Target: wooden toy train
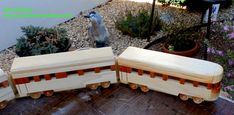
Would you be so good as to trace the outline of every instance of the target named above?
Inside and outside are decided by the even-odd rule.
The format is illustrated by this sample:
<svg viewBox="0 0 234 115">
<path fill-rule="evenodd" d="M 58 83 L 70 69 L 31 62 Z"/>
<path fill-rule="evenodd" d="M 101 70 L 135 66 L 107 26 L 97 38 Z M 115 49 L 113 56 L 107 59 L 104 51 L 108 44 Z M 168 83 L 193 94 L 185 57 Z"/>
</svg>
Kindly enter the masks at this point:
<svg viewBox="0 0 234 115">
<path fill-rule="evenodd" d="M 122 54 L 117 57 L 114 56 L 111 47 L 101 48 L 84 50 L 44 55 L 15 58 L 11 68 L 10 73 L 6 74 L 1 69 L 0 74 L 1 89 L 0 87 L 0 108 L 3 109 L 6 105 L 8 101 L 14 98 L 21 97 L 30 96 L 34 99 L 38 98 L 43 94 L 46 96 L 52 96 L 54 92 L 87 87 L 91 89 L 96 89 L 99 85 L 107 89 L 111 84 L 119 82 L 125 84 L 129 84 L 130 88 L 135 89 L 139 87 L 144 92 L 150 91 L 149 89 L 162 92 L 173 95 L 178 96 L 183 100 L 187 100 L 191 97 L 194 102 L 198 104 L 204 101 L 213 101 L 218 98 L 220 90 L 220 83 L 223 73 L 223 68 L 219 65 L 215 63 L 202 60 L 153 51 L 132 47 L 128 47 Z"/>
</svg>

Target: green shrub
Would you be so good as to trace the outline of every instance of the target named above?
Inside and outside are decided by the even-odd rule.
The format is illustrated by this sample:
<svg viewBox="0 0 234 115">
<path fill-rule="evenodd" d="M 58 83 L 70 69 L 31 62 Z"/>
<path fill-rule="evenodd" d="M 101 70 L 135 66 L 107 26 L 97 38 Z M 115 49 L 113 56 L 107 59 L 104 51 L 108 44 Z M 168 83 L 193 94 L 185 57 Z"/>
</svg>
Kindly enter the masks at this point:
<svg viewBox="0 0 234 115">
<path fill-rule="evenodd" d="M 185 6 L 185 1 L 187 0 L 158 0 L 159 2 L 165 5 L 170 5 L 170 4 L 178 6 Z"/>
<path fill-rule="evenodd" d="M 124 34 L 131 35 L 129 36 L 136 37 L 147 37 L 149 35 L 153 34 L 154 31 L 157 31 L 161 29 L 162 27 L 162 23 L 156 12 L 153 18 L 152 31 L 150 32 L 148 32 L 149 28 L 149 26 L 151 26 L 149 22 L 150 18 L 150 12 L 149 14 L 147 10 L 140 10 L 136 16 L 135 16 L 130 12 L 129 11 L 125 17 L 120 19 L 120 20 L 116 22 L 116 27 Z"/>
<path fill-rule="evenodd" d="M 68 38 L 65 30 L 63 29 L 50 28 L 46 28 L 31 26 L 26 26 L 28 27 L 23 27 L 21 28 L 24 33 L 24 36 L 23 36 L 18 39 L 17 40 L 16 49 L 16 53 L 17 55 L 22 57 L 25 56 L 30 56 L 44 54 L 54 53 L 59 52 L 63 52 L 68 50 L 71 45 L 70 44 L 69 38 Z"/>
</svg>

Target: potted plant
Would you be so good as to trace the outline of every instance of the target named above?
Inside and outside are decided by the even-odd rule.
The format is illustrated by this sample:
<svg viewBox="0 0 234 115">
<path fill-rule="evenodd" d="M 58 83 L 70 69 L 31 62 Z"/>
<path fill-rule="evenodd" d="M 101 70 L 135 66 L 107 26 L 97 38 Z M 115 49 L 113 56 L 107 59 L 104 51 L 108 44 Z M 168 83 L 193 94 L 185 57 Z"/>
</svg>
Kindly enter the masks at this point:
<svg viewBox="0 0 234 115">
<path fill-rule="evenodd" d="M 195 40 L 200 37 L 199 36 L 196 31 L 191 30 L 187 30 L 185 31 L 173 32 L 172 34 L 168 36 L 170 38 L 163 44 L 162 51 L 165 52 L 178 55 L 191 57 L 192 56 L 193 56 L 199 51 L 200 47 L 199 43 L 196 41 Z"/>
</svg>

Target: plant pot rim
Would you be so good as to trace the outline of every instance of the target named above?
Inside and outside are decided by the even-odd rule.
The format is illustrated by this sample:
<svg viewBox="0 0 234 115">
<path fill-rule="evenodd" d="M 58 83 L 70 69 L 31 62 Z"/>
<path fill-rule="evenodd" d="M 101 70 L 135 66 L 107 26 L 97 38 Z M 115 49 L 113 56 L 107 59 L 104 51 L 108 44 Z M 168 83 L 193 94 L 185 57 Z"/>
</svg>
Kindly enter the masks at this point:
<svg viewBox="0 0 234 115">
<path fill-rule="evenodd" d="M 164 43 L 162 49 L 162 51 L 168 53 L 178 55 L 190 57 L 194 56 L 198 51 L 199 51 L 200 47 L 199 43 L 194 41 L 195 43 L 195 45 L 192 49 L 184 51 L 170 51 L 165 47 L 167 44 L 168 43 Z"/>
</svg>

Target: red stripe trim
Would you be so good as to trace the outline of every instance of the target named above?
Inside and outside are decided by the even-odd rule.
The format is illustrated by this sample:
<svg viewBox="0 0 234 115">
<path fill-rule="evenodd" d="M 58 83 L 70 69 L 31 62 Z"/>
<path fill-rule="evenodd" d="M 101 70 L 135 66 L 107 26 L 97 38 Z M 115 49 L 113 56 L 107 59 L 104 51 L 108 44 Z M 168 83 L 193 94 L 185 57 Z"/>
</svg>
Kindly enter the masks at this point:
<svg viewBox="0 0 234 115">
<path fill-rule="evenodd" d="M 100 73 L 101 69 L 98 67 L 99 68 L 94 68 L 95 73 Z"/>
<path fill-rule="evenodd" d="M 40 77 L 38 76 L 34 76 L 33 78 L 35 82 L 39 82 L 40 81 Z"/>
<path fill-rule="evenodd" d="M 138 70 L 138 75 L 143 75 L 144 71 L 139 69 Z"/>
<path fill-rule="evenodd" d="M 24 84 L 29 83 L 29 78 L 16 78 L 18 79 L 14 79 L 16 85 L 17 84 Z"/>
<path fill-rule="evenodd" d="M 77 73 L 79 76 L 84 75 L 84 71 L 82 70 L 78 70 Z"/>
<path fill-rule="evenodd" d="M 116 70 L 116 66 L 114 65 L 112 65 L 111 68 L 112 71 L 115 71 Z"/>
<path fill-rule="evenodd" d="M 199 83 L 200 82 L 194 81 L 193 80 L 193 85 L 194 87 L 198 87 Z"/>
<path fill-rule="evenodd" d="M 55 73 L 56 79 L 66 78 L 67 77 L 67 73 L 66 72 L 62 72 L 60 73 Z"/>
<path fill-rule="evenodd" d="M 9 86 L 8 80 L 5 80 L 7 81 L 3 81 L 1 84 L 1 87 L 5 88 Z"/>
<path fill-rule="evenodd" d="M 51 80 L 51 76 L 48 74 L 46 75 L 44 75 L 45 80 Z"/>
<path fill-rule="evenodd" d="M 180 79 L 180 84 L 184 84 L 185 83 L 185 79 Z"/>
<path fill-rule="evenodd" d="M 150 72 L 150 76 L 151 78 L 155 78 L 155 76 L 156 76 L 154 72 Z"/>
<path fill-rule="evenodd" d="M 168 80 L 168 75 L 163 74 L 163 79 L 164 81 Z"/>
</svg>

